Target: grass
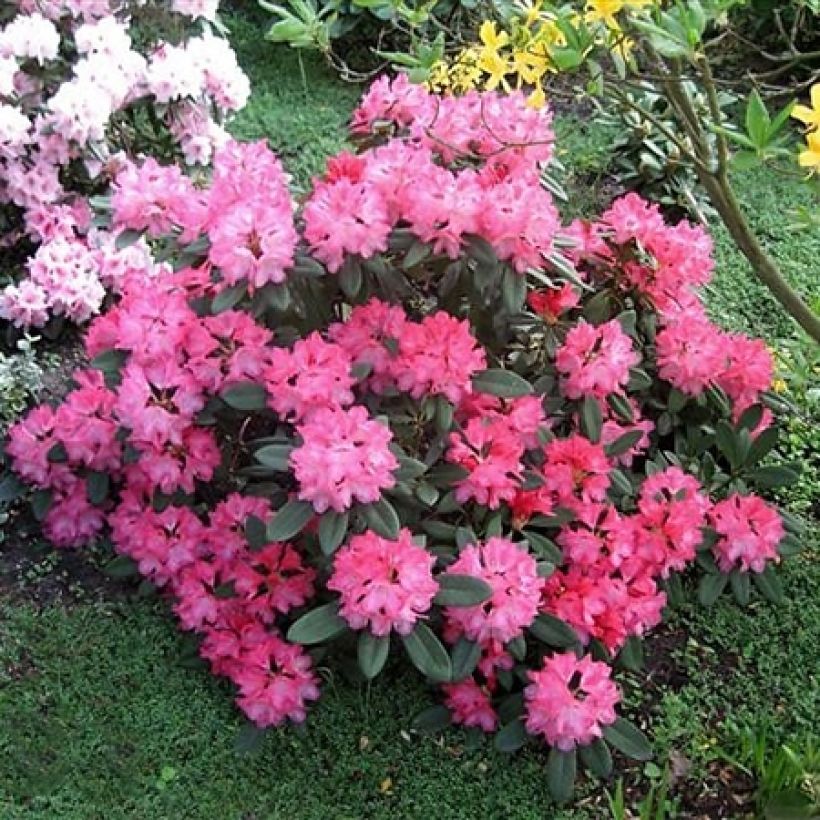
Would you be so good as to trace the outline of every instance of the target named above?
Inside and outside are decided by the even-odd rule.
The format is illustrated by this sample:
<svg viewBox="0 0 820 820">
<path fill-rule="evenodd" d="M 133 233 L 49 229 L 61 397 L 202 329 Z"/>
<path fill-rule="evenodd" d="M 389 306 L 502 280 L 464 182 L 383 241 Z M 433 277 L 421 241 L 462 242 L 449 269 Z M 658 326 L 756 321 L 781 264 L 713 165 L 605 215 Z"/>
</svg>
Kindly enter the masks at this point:
<svg viewBox="0 0 820 820">
<path fill-rule="evenodd" d="M 601 787 L 585 782 L 579 792 L 588 805 L 560 812 L 548 802 L 543 755 L 533 750 L 505 759 L 486 746 L 470 749 L 467 736 L 455 731 L 436 737 L 406 732 L 413 716 L 430 701 L 424 685 L 391 669 L 369 688 L 337 677 L 325 680 L 324 696 L 301 735 L 293 730 L 270 732 L 257 756 L 239 756 L 233 742 L 242 725 L 227 684 L 180 664 L 179 634 L 161 602 L 75 595 L 42 607 L 25 600 L 25 594 L 0 603 L 0 816 L 13 820 L 84 820 L 130 818 L 226 818 L 230 820 L 349 818 L 562 818 L 569 820 L 605 817 Z M 657 681 L 643 674 L 622 674 L 630 707 L 648 710 L 659 757 L 643 770 L 644 781 L 654 783 L 671 754 L 688 759 L 693 782 L 707 779 L 719 746 L 732 742 L 729 721 L 768 728 L 773 742 L 812 734 L 820 707 L 817 649 L 820 644 L 820 560 L 816 551 L 791 562 L 783 572 L 789 602 L 781 609 L 757 602 L 744 612 L 726 598 L 707 612 L 690 604 L 672 613 L 668 633 L 676 638 L 664 660 L 675 673 Z M 300 186 L 322 169 L 324 157 L 344 145 L 344 126 L 360 89 L 339 83 L 317 61 L 265 43 L 252 19 L 229 20 L 241 62 L 253 73 L 254 98 L 231 128 L 242 139 L 268 138 Z M 820 248 L 820 238 L 783 233 L 784 209 L 802 203 L 800 187 L 753 173 L 738 181 L 756 226 L 794 281 L 808 293 Z M 792 331 L 764 291 L 754 285 L 740 256 L 717 231 L 718 271 L 709 307 L 722 324 L 765 334 L 773 342 Z M 595 171 L 606 156 L 607 139 L 593 128 L 562 119 L 557 128 L 567 146 L 562 157 L 577 179 Z M 22 591 L 41 582 L 36 570 Z M 50 557 L 49 573 L 64 560 Z"/>
</svg>

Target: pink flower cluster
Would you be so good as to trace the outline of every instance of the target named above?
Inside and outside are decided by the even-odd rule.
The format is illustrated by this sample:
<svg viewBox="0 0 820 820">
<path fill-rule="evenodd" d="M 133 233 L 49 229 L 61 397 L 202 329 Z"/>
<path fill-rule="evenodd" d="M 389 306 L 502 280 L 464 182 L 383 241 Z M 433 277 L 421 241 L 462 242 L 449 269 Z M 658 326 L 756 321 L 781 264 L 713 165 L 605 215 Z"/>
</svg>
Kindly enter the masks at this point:
<svg viewBox="0 0 820 820">
<path fill-rule="evenodd" d="M 431 244 L 434 253 L 457 259 L 473 236 L 487 240 L 500 260 L 507 261 L 521 274 L 531 267 L 542 267 L 559 227 L 559 217 L 548 192 L 539 185 L 539 167 L 551 159 L 553 138 L 549 112 L 529 109 L 522 94 L 505 96 L 489 93 L 439 98 L 410 83 L 403 74 L 392 80 L 383 77 L 374 84 L 353 116 L 353 134 L 365 137 L 392 122 L 400 138 L 355 156 L 343 155 L 330 161 L 325 179 L 317 182 L 304 210 L 305 235 L 315 256 L 335 273 L 349 254 L 366 259 L 386 250 L 393 228 L 402 227 L 423 242 Z"/>
<path fill-rule="evenodd" d="M 385 636 L 392 630 L 404 635 L 412 631 L 417 621 L 427 613 L 438 590 L 438 583 L 433 579 L 432 570 L 436 558 L 423 547 L 414 544 L 410 530 L 402 529 L 396 541 L 386 540 L 371 531 L 352 537 L 349 543 L 336 554 L 333 573 L 327 584 L 328 589 L 339 592 L 341 602 L 340 613 L 354 630 L 367 629 L 376 636 Z"/>
<path fill-rule="evenodd" d="M 107 273 L 118 253 L 107 233 L 92 227 L 82 180 L 74 180 L 70 167 L 81 163 L 95 187 L 107 181 L 122 160 L 115 130 L 108 128 L 115 115 L 149 104 L 190 163 L 208 164 L 215 148 L 227 142 L 227 133 L 219 123 L 228 112 L 244 107 L 250 87 L 227 40 L 208 35 L 189 38 L 176 47 L 163 42 L 144 55 L 133 44 L 127 7 L 103 0 L 19 2 L 19 12 L 0 32 L 0 205 L 11 204 L 23 209 L 21 232 L 42 246 L 28 264 L 28 276 L 0 292 L 0 317 L 22 327 L 44 325 L 50 316 L 61 315 L 81 324 L 99 311 L 106 288 L 118 289 Z M 215 0 L 178 0 L 173 9 L 182 14 L 213 19 L 219 2 Z M 157 272 L 145 246 L 137 269 L 146 280 Z M 40 74 L 49 71 L 48 82 Z"/>
</svg>

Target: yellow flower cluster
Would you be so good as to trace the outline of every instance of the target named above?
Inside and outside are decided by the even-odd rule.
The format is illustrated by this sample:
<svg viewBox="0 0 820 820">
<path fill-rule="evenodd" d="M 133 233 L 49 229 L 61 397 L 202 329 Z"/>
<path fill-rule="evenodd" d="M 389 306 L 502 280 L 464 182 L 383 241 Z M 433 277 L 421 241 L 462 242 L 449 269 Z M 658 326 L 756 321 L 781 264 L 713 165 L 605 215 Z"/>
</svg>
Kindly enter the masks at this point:
<svg viewBox="0 0 820 820">
<path fill-rule="evenodd" d="M 792 117 L 800 121 L 807 127 L 806 145 L 797 158 L 801 167 L 807 168 L 811 174 L 820 172 L 820 83 L 815 83 L 810 91 L 811 105 L 796 105 L 792 111 Z"/>
<path fill-rule="evenodd" d="M 566 45 L 566 40 L 552 13 L 542 7 L 543 0 L 525 0 L 505 29 L 499 29 L 495 21 L 484 21 L 479 30 L 479 41 L 463 50 L 451 61 L 442 60 L 432 67 L 427 83 L 429 88 L 439 93 L 463 93 L 475 89 L 529 89 L 528 105 L 539 108 L 546 102 L 543 81 L 547 74 L 557 70 L 551 56 L 553 50 Z M 608 33 L 620 32 L 621 27 L 617 17 L 620 13 L 645 9 L 658 4 L 660 0 L 587 0 L 570 21 L 574 27 L 583 21 L 590 26 L 603 26 Z M 618 50 L 623 57 L 627 56 L 630 44 L 624 37 L 611 38 L 612 48 Z"/>
</svg>

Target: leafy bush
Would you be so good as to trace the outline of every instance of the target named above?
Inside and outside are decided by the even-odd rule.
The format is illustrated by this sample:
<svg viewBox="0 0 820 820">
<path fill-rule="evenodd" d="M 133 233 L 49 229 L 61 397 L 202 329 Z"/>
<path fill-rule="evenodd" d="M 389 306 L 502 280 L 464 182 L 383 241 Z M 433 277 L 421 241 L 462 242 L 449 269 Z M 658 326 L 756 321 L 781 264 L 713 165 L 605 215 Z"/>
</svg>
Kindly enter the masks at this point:
<svg viewBox="0 0 820 820">
<path fill-rule="evenodd" d="M 228 137 L 219 123 L 227 112 L 244 106 L 250 88 L 226 40 L 214 34 L 218 0 L 174 0 L 170 3 L 114 3 L 76 0 L 4 3 L 0 18 L 0 217 L 10 269 L 28 257 L 26 278 L 8 285 L 0 296 L 0 318 L 21 327 L 42 327 L 54 316 L 82 323 L 100 309 L 107 289 L 118 291 L 129 277 L 148 279 L 161 270 L 144 244 L 124 250 L 93 222 L 88 197 L 106 192 L 109 182 L 128 157 L 149 154 L 171 160 L 181 156 L 191 164 L 209 162 L 213 149 Z"/>
<path fill-rule="evenodd" d="M 561 225 L 540 173 L 554 151 L 549 111 L 527 108 L 523 94 L 439 98 L 401 78 L 377 81 L 354 114 L 352 129 L 361 151 L 334 156 L 296 215 L 278 160 L 262 144 L 228 144 L 217 153 L 210 186 L 196 186 L 175 168 L 160 169 L 150 159 L 119 174 L 107 212 L 122 242 L 142 236 L 175 265 L 149 295 L 137 285 L 91 326 L 85 343 L 95 369 L 76 374 L 77 387 L 58 408 L 38 407 L 12 430 L 7 448 L 15 472 L 34 488 L 33 508 L 54 545 L 70 548 L 108 534 L 118 554 L 108 571 L 139 574 L 166 593 L 181 626 L 195 637 L 192 648 L 238 687 L 237 703 L 257 728 L 302 721 L 320 689 L 316 665 L 335 666 L 353 654 L 364 678 L 374 678 L 396 649 L 441 692 L 443 703 L 420 714 L 417 726 L 430 729 L 452 722 L 496 733 L 497 748 L 512 752 L 536 737 L 550 746 L 547 779 L 557 800 L 570 798 L 578 762 L 601 776 L 612 771 L 610 746 L 642 760 L 652 754 L 644 735 L 616 712 L 620 697 L 609 662 L 638 666 L 641 635 L 659 623 L 668 600 L 684 595 L 683 577 L 699 576 L 699 597 L 709 605 L 727 588 L 744 604 L 755 589 L 775 602 L 783 596 L 773 565 L 796 547 L 799 524 L 750 491 L 779 486 L 796 478 L 789 467 L 757 464 L 777 443 L 769 409 L 772 361 L 763 343 L 715 328 L 706 318 L 695 289 L 710 277 L 712 244 L 699 226 L 665 224 L 657 208 L 632 195 L 618 201 L 596 222 Z"/>
</svg>

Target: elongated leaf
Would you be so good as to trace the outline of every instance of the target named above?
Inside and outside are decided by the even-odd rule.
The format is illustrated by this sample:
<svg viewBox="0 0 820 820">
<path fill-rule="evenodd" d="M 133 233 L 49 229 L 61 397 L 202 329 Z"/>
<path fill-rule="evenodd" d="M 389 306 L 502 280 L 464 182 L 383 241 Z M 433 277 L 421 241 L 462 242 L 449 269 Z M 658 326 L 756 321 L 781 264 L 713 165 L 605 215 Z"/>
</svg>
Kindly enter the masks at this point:
<svg viewBox="0 0 820 820">
<path fill-rule="evenodd" d="M 505 753 L 514 753 L 523 747 L 528 742 L 528 736 L 523 721 L 519 719 L 515 719 L 503 726 L 496 734 L 494 740 L 495 748 L 499 751 Z"/>
<path fill-rule="evenodd" d="M 261 549 L 268 543 L 267 528 L 265 522 L 256 516 L 251 515 L 246 519 L 244 528 L 245 536 L 251 551 L 257 551 Z"/>
<path fill-rule="evenodd" d="M 37 521 L 43 521 L 51 506 L 52 500 L 52 492 L 49 490 L 36 490 L 31 497 L 31 506 L 33 515 Z"/>
<path fill-rule="evenodd" d="M 554 542 L 542 535 L 530 529 L 526 529 L 521 532 L 526 538 L 536 554 L 541 558 L 546 559 L 555 565 L 560 565 L 563 561 L 563 556 L 560 549 Z"/>
<path fill-rule="evenodd" d="M 492 588 L 482 579 L 466 574 L 445 573 L 438 576 L 439 589 L 434 598 L 434 602 L 441 606 L 467 607 L 478 605 L 489 599 L 492 594 Z"/>
<path fill-rule="evenodd" d="M 783 603 L 784 599 L 782 585 L 778 576 L 771 566 L 767 566 L 763 573 L 753 573 L 752 579 L 756 587 L 767 600 L 778 605 Z"/>
<path fill-rule="evenodd" d="M 474 671 L 481 657 L 481 646 L 476 642 L 462 637 L 453 647 L 451 660 L 452 664 L 452 681 L 457 682 L 461 681 L 469 677 Z"/>
<path fill-rule="evenodd" d="M 614 747 L 630 758 L 642 761 L 650 760 L 653 755 L 651 744 L 643 733 L 635 726 L 623 717 L 618 717 L 613 724 L 604 727 L 603 731 L 604 739 Z"/>
<path fill-rule="evenodd" d="M 524 305 L 527 290 L 526 283 L 526 277 L 522 274 L 517 273 L 512 267 L 507 267 L 502 280 L 502 300 L 505 310 L 510 314 L 515 314 L 520 313 Z"/>
<path fill-rule="evenodd" d="M 475 375 L 472 379 L 473 388 L 478 392 L 505 398 L 514 398 L 532 394 L 533 390 L 531 384 L 522 377 L 512 371 L 501 369 L 489 369 Z"/>
<path fill-rule="evenodd" d="M 622 455 L 630 450 L 640 441 L 644 434 L 642 430 L 631 430 L 623 434 L 610 444 L 605 447 L 606 456 L 613 457 Z"/>
<path fill-rule="evenodd" d="M 544 613 L 536 617 L 535 621 L 530 625 L 529 630 L 534 637 L 550 646 L 557 648 L 569 648 L 575 646 L 579 641 L 578 637 L 574 630 L 563 621 L 549 614 Z"/>
<path fill-rule="evenodd" d="M 139 575 L 139 569 L 137 564 L 130 556 L 118 555 L 109 561 L 103 568 L 103 572 L 110 577 L 120 579 L 132 577 Z"/>
<path fill-rule="evenodd" d="M 742 606 L 748 605 L 750 599 L 751 587 L 751 579 L 749 573 L 735 570 L 730 574 L 730 583 L 732 591 L 737 602 Z"/>
<path fill-rule="evenodd" d="M 577 768 L 577 756 L 575 750 L 569 751 L 562 751 L 556 748 L 551 748 L 547 764 L 547 784 L 553 799 L 559 804 L 564 804 L 570 800 L 574 791 Z"/>
<path fill-rule="evenodd" d="M 770 489 L 792 485 L 799 480 L 799 474 L 794 470 L 789 467 L 781 465 L 768 465 L 756 469 L 748 474 L 748 478 L 758 487 L 762 489 Z"/>
<path fill-rule="evenodd" d="M 395 509 L 385 497 L 372 504 L 361 507 L 360 511 L 370 529 L 385 538 L 394 539 L 398 538 L 400 527 L 400 521 Z"/>
<path fill-rule="evenodd" d="M 608 778 L 612 772 L 613 762 L 611 753 L 606 743 L 601 739 L 597 738 L 593 742 L 578 749 L 581 761 L 586 768 L 593 774 L 601 778 Z"/>
<path fill-rule="evenodd" d="M 618 659 L 620 663 L 623 667 L 632 671 L 638 671 L 642 668 L 644 659 L 643 654 L 643 644 L 639 637 L 632 635 L 626 642 L 619 654 Z"/>
<path fill-rule="evenodd" d="M 291 500 L 277 510 L 272 519 L 267 526 L 267 536 L 269 541 L 276 542 L 286 541 L 300 532 L 307 524 L 315 514 L 312 505 L 303 501 Z"/>
<path fill-rule="evenodd" d="M 452 668 L 450 658 L 446 650 L 438 638 L 426 624 L 419 622 L 411 633 L 401 637 L 405 647 L 412 662 L 420 672 L 435 682 L 449 682 L 452 677 Z"/>
<path fill-rule="evenodd" d="M 254 456 L 259 463 L 268 467 L 274 470 L 286 472 L 290 470 L 290 456 L 294 449 L 293 445 L 281 444 L 273 444 L 262 447 L 254 453 Z"/>
<path fill-rule="evenodd" d="M 390 637 L 389 633 L 383 636 L 376 636 L 367 630 L 363 630 L 359 635 L 357 655 L 360 669 L 368 680 L 375 678 L 382 670 L 388 657 L 390 644 Z"/>
<path fill-rule="evenodd" d="M 247 293 L 247 283 L 243 281 L 220 291 L 214 298 L 211 307 L 212 313 L 217 314 L 229 310 L 238 304 Z"/>
<path fill-rule="evenodd" d="M 349 515 L 347 511 L 340 513 L 330 510 L 322 515 L 319 522 L 318 533 L 320 548 L 325 555 L 332 555 L 344 539 L 348 529 L 349 521 Z"/>
<path fill-rule="evenodd" d="M 451 714 L 449 710 L 446 706 L 439 704 L 425 709 L 414 718 L 412 724 L 414 729 L 421 732 L 438 732 L 443 730 L 451 724 Z"/>
<path fill-rule="evenodd" d="M 603 420 L 601 408 L 597 400 L 593 396 L 588 396 L 584 398 L 580 411 L 580 426 L 583 433 L 591 442 L 596 443 L 600 440 L 602 430 Z"/>
<path fill-rule="evenodd" d="M 338 613 L 338 602 L 334 601 L 318 607 L 304 614 L 292 624 L 287 633 L 287 639 L 292 642 L 304 645 L 310 645 L 320 643 L 335 637 L 345 631 L 348 627 L 346 622 Z"/>
<path fill-rule="evenodd" d="M 0 481 L 0 504 L 8 503 L 21 497 L 25 494 L 26 487 L 16 476 L 9 474 Z"/>
<path fill-rule="evenodd" d="M 728 576 L 722 573 L 714 574 L 708 573 L 702 577 L 698 587 L 698 598 L 701 604 L 708 607 L 715 603 L 725 588 L 728 582 Z"/>
<path fill-rule="evenodd" d="M 110 481 L 108 473 L 103 471 L 93 471 L 88 476 L 86 484 L 87 490 L 87 496 L 90 503 L 94 505 L 100 505 L 105 501 L 109 494 Z"/>
<path fill-rule="evenodd" d="M 234 385 L 230 387 L 221 394 L 221 397 L 226 404 L 234 409 L 246 411 L 262 410 L 266 407 L 267 395 L 263 386 L 252 382 L 242 382 Z"/>
</svg>

